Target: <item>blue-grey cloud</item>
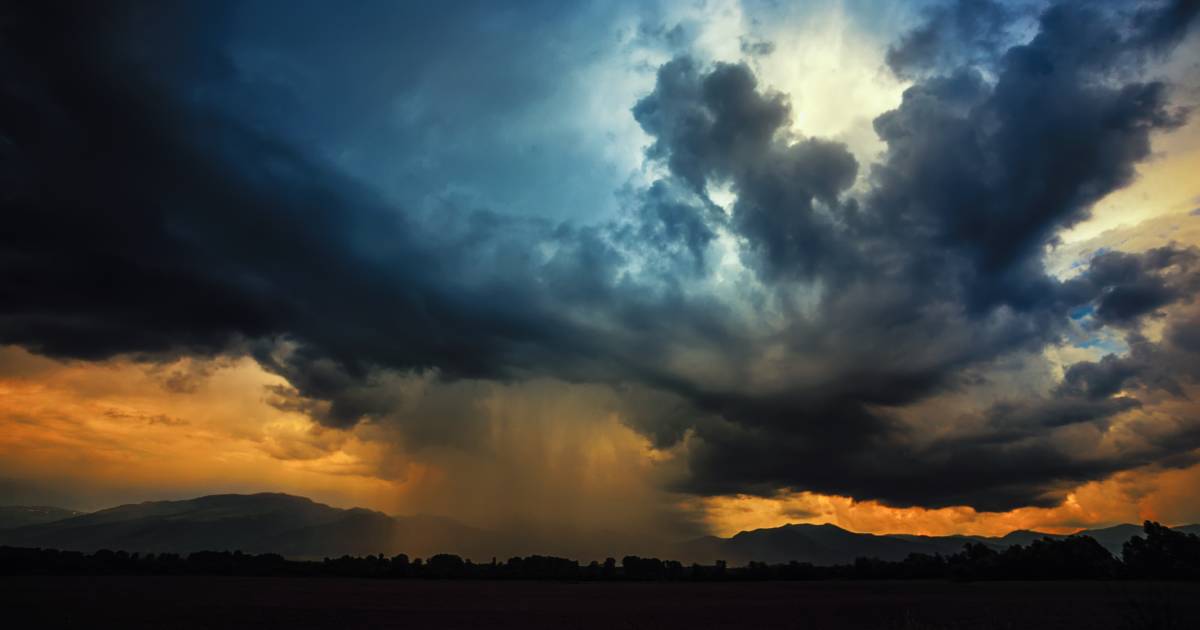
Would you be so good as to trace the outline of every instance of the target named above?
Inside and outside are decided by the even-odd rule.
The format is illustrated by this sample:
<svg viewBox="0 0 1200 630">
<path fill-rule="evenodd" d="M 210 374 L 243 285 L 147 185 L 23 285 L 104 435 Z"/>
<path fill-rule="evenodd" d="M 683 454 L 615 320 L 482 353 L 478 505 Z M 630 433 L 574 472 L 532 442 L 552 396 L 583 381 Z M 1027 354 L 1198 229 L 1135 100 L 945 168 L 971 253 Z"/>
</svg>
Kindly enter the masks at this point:
<svg viewBox="0 0 1200 630">
<path fill-rule="evenodd" d="M 924 22 L 904 35 L 887 50 L 886 61 L 889 68 L 898 75 L 906 76 L 967 65 L 993 63 L 1004 46 L 1015 14 L 1014 9 L 993 0 L 964 0 L 926 8 Z"/>
</svg>

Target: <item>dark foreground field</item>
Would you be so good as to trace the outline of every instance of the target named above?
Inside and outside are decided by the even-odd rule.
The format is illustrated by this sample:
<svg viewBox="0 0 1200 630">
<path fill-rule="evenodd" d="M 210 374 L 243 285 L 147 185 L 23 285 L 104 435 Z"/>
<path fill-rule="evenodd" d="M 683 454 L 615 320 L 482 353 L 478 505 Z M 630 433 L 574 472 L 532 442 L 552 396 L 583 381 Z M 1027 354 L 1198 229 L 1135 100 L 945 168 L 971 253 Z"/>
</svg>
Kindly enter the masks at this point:
<svg viewBox="0 0 1200 630">
<path fill-rule="evenodd" d="M 37 627 L 210 628 L 246 627 L 331 628 L 714 628 L 1027 629 L 1076 628 L 1103 629 L 1200 628 L 1200 583 L 1005 582 L 1001 583 L 901 582 L 628 583 L 580 583 L 205 577 L 105 577 L 0 577 L 0 623 L 11 628 Z"/>
</svg>

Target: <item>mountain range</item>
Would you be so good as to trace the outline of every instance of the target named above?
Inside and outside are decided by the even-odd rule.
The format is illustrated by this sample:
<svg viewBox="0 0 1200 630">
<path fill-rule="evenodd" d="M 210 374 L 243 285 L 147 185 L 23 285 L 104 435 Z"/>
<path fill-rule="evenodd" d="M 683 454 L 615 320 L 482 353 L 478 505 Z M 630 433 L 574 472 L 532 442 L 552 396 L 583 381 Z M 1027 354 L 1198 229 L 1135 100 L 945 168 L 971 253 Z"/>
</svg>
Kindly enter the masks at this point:
<svg viewBox="0 0 1200 630">
<path fill-rule="evenodd" d="M 0 544 L 92 551 L 103 548 L 145 552 L 187 552 L 199 550 L 240 550 L 250 553 L 276 553 L 296 558 L 405 552 L 423 554 L 445 551 L 462 553 L 479 552 L 470 543 L 485 539 L 484 533 L 450 519 L 428 516 L 395 517 L 362 508 L 340 509 L 292 495 L 267 493 L 247 495 L 213 495 L 187 500 L 129 504 L 48 522 L 0 530 Z"/>
<path fill-rule="evenodd" d="M 248 495 L 213 495 L 186 500 L 133 503 L 85 514 L 59 508 L 0 507 L 0 544 L 91 551 L 104 548 L 144 552 L 187 552 L 201 550 L 240 550 L 250 553 L 277 553 L 294 558 L 405 553 L 417 557 L 446 552 L 485 561 L 495 556 L 536 553 L 537 541 L 521 540 L 519 535 L 475 528 L 447 518 L 428 516 L 392 516 L 364 508 L 341 509 L 286 494 L 267 493 Z M 1000 549 L 1054 535 L 1020 529 L 1001 537 L 959 536 L 877 535 L 851 532 L 833 525 L 795 524 L 741 532 L 731 537 L 706 536 L 674 544 L 655 544 L 661 557 L 708 564 L 720 559 L 736 566 L 752 560 L 771 563 L 795 561 L 828 564 L 848 563 L 861 556 L 900 561 L 910 553 L 953 554 L 972 541 Z M 1080 532 L 1093 537 L 1114 554 L 1120 554 L 1123 543 L 1141 532 L 1141 526 L 1126 524 Z M 581 559 L 603 556 L 607 537 L 598 537 L 589 543 L 572 545 Z M 1200 535 L 1200 524 L 1176 529 Z M 624 549 L 607 550 L 614 556 Z"/>
<path fill-rule="evenodd" d="M 980 543 L 999 550 L 1015 545 L 1025 545 L 1042 538 L 1063 538 L 1067 536 L 1020 529 L 1001 537 L 955 535 L 949 536 L 926 536 L 899 534 L 879 535 L 851 532 L 830 524 L 821 525 L 793 524 L 779 527 L 740 532 L 729 538 L 707 536 L 682 543 L 674 549 L 674 557 L 705 563 L 721 559 L 737 566 L 753 560 L 770 563 L 785 563 L 793 560 L 821 565 L 850 563 L 859 557 L 872 557 L 894 561 L 901 560 L 911 553 L 918 553 L 947 555 L 959 552 L 966 543 Z M 1123 524 L 1108 528 L 1084 530 L 1076 534 L 1090 536 L 1115 555 L 1120 555 L 1124 542 L 1142 533 L 1141 525 Z M 1174 528 L 1189 533 L 1200 534 L 1200 524 Z"/>
</svg>

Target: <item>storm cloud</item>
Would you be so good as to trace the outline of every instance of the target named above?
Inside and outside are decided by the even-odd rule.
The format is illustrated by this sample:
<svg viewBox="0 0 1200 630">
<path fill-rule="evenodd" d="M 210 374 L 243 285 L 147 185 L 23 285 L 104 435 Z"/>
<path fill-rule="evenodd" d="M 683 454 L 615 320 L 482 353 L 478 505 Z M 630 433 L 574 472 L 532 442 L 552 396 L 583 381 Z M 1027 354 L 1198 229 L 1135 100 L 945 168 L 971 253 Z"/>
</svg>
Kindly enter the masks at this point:
<svg viewBox="0 0 1200 630">
<path fill-rule="evenodd" d="M 491 206 L 476 193 L 427 208 L 409 207 L 353 168 L 262 120 L 263 112 L 288 103 L 236 62 L 223 45 L 234 22 L 227 5 L 110 4 L 63 9 L 50 3 L 7 8 L 1 50 L 0 164 L 5 227 L 0 243 L 0 341 L 63 359 L 96 360 L 128 354 L 153 363 L 184 355 L 249 356 L 291 385 L 273 392 L 272 402 L 332 426 L 394 422 L 410 440 L 434 443 L 474 430 L 468 421 L 408 426 L 392 376 L 417 374 L 449 384 L 465 380 L 511 383 L 547 378 L 638 392 L 621 408 L 622 419 L 662 448 L 687 442 L 688 473 L 676 489 L 698 494 L 771 493 L 787 488 L 921 506 L 969 505 L 986 511 L 1057 503 L 1068 486 L 1142 466 L 1177 465 L 1200 446 L 1200 424 L 1186 417 L 1165 430 L 1134 417 L 1149 395 L 1182 396 L 1200 361 L 1189 304 L 1200 287 L 1200 252 L 1176 244 L 1141 253 L 1101 252 L 1066 280 L 1050 274 L 1043 259 L 1063 231 L 1089 218 L 1094 203 L 1133 181 L 1155 134 L 1183 125 L 1188 111 L 1172 101 L 1171 85 L 1144 76 L 1147 59 L 1169 54 L 1195 16 L 1197 3 L 1180 1 L 1129 12 L 1072 3 L 1055 4 L 1036 17 L 1035 34 L 1019 42 L 1007 30 L 1020 15 L 992 2 L 962 2 L 933 12 L 887 54 L 890 69 L 913 80 L 899 105 L 873 122 L 886 150 L 878 162 L 861 165 L 843 143 L 797 132 L 789 96 L 762 86 L 751 65 L 678 55 L 657 68 L 652 90 L 625 106 L 650 143 L 644 157 L 659 175 L 630 194 L 619 215 L 569 218 L 510 212 L 515 195 Z M 1125 334 L 1130 352 L 1068 366 L 1061 383 L 961 413 L 957 430 L 927 434 L 919 417 L 941 397 L 988 386 L 988 371 L 1011 357 L 1032 357 L 1076 334 Z M 396 82 L 434 80 L 398 61 Z M 1138 332 L 1149 318 L 1167 327 L 1160 342 Z M 1130 418 L 1113 448 L 1114 418 Z M 490 86 L 506 95 L 526 85 Z M 401 136 L 421 146 L 434 136 Z M 250 116 L 239 99 L 260 103 Z"/>
</svg>

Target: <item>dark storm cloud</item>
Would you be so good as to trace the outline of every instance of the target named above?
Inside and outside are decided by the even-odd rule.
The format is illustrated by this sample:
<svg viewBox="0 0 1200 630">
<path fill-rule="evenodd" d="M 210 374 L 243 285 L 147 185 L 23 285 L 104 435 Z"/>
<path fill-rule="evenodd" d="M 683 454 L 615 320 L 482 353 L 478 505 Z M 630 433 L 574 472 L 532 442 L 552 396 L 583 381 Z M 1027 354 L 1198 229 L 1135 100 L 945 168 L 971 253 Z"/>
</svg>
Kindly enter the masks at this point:
<svg viewBox="0 0 1200 630">
<path fill-rule="evenodd" d="M 963 0 L 929 8 L 924 23 L 902 36 L 898 42 L 889 47 L 885 61 L 896 75 L 906 76 L 946 67 L 954 67 L 965 64 L 991 62 L 1002 45 L 1013 16 L 1013 10 L 994 0 Z"/>
<path fill-rule="evenodd" d="M 1044 428 L 1095 422 L 1141 406 L 1138 400 L 1128 397 L 1092 396 L 1085 399 L 1057 397 L 1039 401 L 1023 401 L 1019 403 L 1000 403 L 992 407 L 987 414 L 989 422 L 1006 435 L 993 434 L 986 437 L 991 441 L 1012 441 L 1018 434 L 1021 438 L 1035 436 Z"/>
<path fill-rule="evenodd" d="M 1200 265 L 1200 251 L 1193 247 L 1185 249 L 1170 246 L 1153 249 L 1140 255 L 1117 252 L 1105 252 L 1093 258 L 1085 272 L 1063 284 L 1061 295 L 1073 304 L 1085 303 L 1093 295 L 1095 318 L 1100 324 L 1124 325 L 1138 322 L 1140 318 L 1172 303 L 1191 298 L 1200 292 L 1200 276 L 1196 272 Z"/>
<path fill-rule="evenodd" d="M 789 99 L 762 89 L 749 66 L 676 58 L 659 69 L 654 90 L 632 106 L 632 115 L 653 141 L 647 157 L 665 164 L 668 175 L 641 192 L 621 219 L 580 225 L 448 203 L 423 214 L 400 207 L 267 121 L 275 101 L 217 46 L 230 26 L 219 5 L 193 5 L 193 15 L 156 4 L 85 6 L 86 12 L 39 4 L 6 9 L 0 130 L 6 226 L 0 239 L 0 340 L 65 358 L 247 354 L 291 385 L 271 391 L 271 403 L 340 426 L 386 418 L 400 401 L 388 375 L 427 371 L 444 380 L 553 378 L 632 387 L 627 421 L 662 447 L 695 435 L 686 491 L 765 493 L 790 487 L 908 505 L 969 505 L 989 510 L 1055 502 L 1066 485 L 1177 457 L 1200 445 L 1200 433 L 1185 426 L 1168 439 L 1099 454 L 1065 434 L 1136 410 L 1139 400 L 1118 392 L 1170 390 L 1144 352 L 1181 367 L 1196 353 L 1192 320 L 1168 319 L 1165 340 L 1114 359 L 1069 367 L 1062 387 L 1043 398 L 1014 399 L 987 409 L 970 430 L 935 439 L 914 429 L 903 412 L 940 394 L 982 384 L 979 373 L 1009 355 L 1034 355 L 1074 330 L 1070 314 L 1090 309 L 1089 327 L 1126 329 L 1196 294 L 1196 251 L 1173 247 L 1137 254 L 1098 254 L 1077 278 L 1063 282 L 1048 274 L 1040 259 L 1059 231 L 1086 219 L 1094 202 L 1130 182 L 1153 133 L 1182 123 L 1165 85 L 1136 78 L 1143 55 L 1163 53 L 1182 31 L 1163 21 L 1189 15 L 1186 2 L 1130 16 L 1080 5 L 1052 6 L 1031 42 L 1001 50 L 1005 11 L 978 1 L 930 15 L 930 23 L 900 41 L 892 65 L 927 75 L 905 92 L 902 104 L 874 122 L 887 150 L 862 195 L 850 192 L 861 168 L 843 144 L 791 134 Z M 728 232 L 751 273 L 717 290 L 711 277 L 718 236 Z M 447 98 L 445 126 L 459 113 L 476 124 L 486 114 Z M 737 194 L 729 209 L 712 200 L 722 186 Z M 434 136 L 413 136 L 418 154 Z M 228 101 L 256 109 L 240 117 Z"/>
<path fill-rule="evenodd" d="M 819 265 L 830 262 L 831 252 L 821 244 L 833 241 L 829 225 L 818 219 L 814 201 L 836 208 L 839 196 L 854 182 L 858 164 L 844 145 L 813 138 L 794 142 L 780 134 L 792 118 L 790 105 L 782 94 L 761 94 L 753 72 L 745 65 L 720 64 L 704 74 L 692 58 L 679 57 L 660 68 L 655 91 L 634 106 L 633 115 L 655 140 L 647 156 L 665 160 L 675 175 L 703 196 L 712 184 L 730 183 L 738 196 L 732 219 L 739 233 L 747 239 L 750 261 L 768 277 L 813 273 Z"/>
<path fill-rule="evenodd" d="M 977 280 L 968 301 L 972 308 L 985 309 L 1004 302 L 1023 309 L 1035 306 L 1046 292 L 1044 273 L 1035 259 L 1056 232 L 1090 216 L 1090 206 L 1106 194 L 1131 182 L 1135 164 L 1150 154 L 1150 132 L 1180 125 L 1183 113 L 1168 106 L 1166 85 L 1154 82 L 1113 84 L 1105 80 L 1104 69 L 1117 66 L 1126 48 L 1110 23 L 1089 8 L 1052 7 L 1043 18 L 1041 31 L 1029 44 L 1013 47 L 1003 54 L 994 86 L 969 68 L 922 82 L 906 91 L 901 107 L 876 119 L 876 129 L 888 145 L 888 159 L 872 172 L 877 184 L 871 203 L 887 210 L 874 217 L 893 231 L 903 231 L 928 240 L 936 255 L 960 258 Z M 1085 39 L 1095 56 L 1082 55 L 1072 47 Z"/>
<path fill-rule="evenodd" d="M 790 120 L 791 111 L 785 96 L 781 94 L 763 95 L 758 92 L 756 79 L 747 66 L 720 64 L 709 73 L 690 58 L 680 56 L 659 69 L 655 91 L 633 107 L 633 116 L 656 141 L 648 150 L 649 157 L 664 159 L 674 173 L 699 191 L 703 191 L 708 177 L 730 173 L 745 160 L 756 160 L 771 144 L 777 131 Z"/>
<path fill-rule="evenodd" d="M 538 314 L 539 298 L 529 295 L 531 282 L 515 283 L 505 276 L 531 264 L 524 237 L 516 244 L 479 237 L 496 229 L 487 213 L 445 215 L 436 235 L 422 235 L 416 222 L 386 205 L 371 192 L 260 132 L 191 102 L 175 82 L 204 82 L 211 67 L 224 72 L 220 57 L 186 41 L 161 41 L 150 51 L 114 37 L 144 22 L 187 31 L 183 24 L 162 23 L 158 8 L 142 4 L 137 11 L 121 12 L 114 6 L 94 7 L 90 13 L 26 7 L 12 19 L 5 43 L 5 162 L 20 173 L 5 194 L 3 301 L 0 337 L 56 357 L 102 358 L 118 353 L 217 353 L 243 347 L 291 379 L 306 396 L 334 399 L 331 421 L 354 423 L 369 405 L 337 395 L 365 377 L 368 364 L 437 369 L 456 376 L 499 375 L 524 343 L 555 355 L 582 340 L 563 320 Z M 560 239 L 573 249 L 570 265 L 581 264 L 589 245 L 570 230 L 532 221 L 507 231 Z M 272 356 L 272 340 L 292 336 L 308 344 L 286 359 Z M 609 262 L 592 255 L 588 274 L 603 275 Z M 451 245 L 469 252 L 471 263 L 463 263 Z M 164 59 L 181 63 L 141 72 Z"/>
<path fill-rule="evenodd" d="M 1200 346 L 1197 342 L 1197 320 L 1194 312 L 1169 322 L 1161 341 L 1153 342 L 1138 333 L 1131 333 L 1126 340 L 1130 350 L 1125 356 L 1109 354 L 1097 361 L 1085 361 L 1074 364 L 1067 369 L 1062 382 L 1056 391 L 1060 395 L 1081 396 L 1091 399 L 1105 399 L 1126 389 L 1160 391 L 1177 398 L 1187 398 L 1182 383 L 1196 383 L 1200 376 Z"/>
<path fill-rule="evenodd" d="M 1194 25 L 1196 17 L 1200 14 L 1200 0 L 1168 0 L 1159 8 L 1142 7 L 1137 10 L 1134 17 L 1134 26 L 1138 30 L 1131 43 L 1136 47 L 1145 47 L 1156 53 L 1161 52 L 1178 43 Z"/>
<path fill-rule="evenodd" d="M 649 246 L 669 262 L 674 263 L 675 269 L 666 270 L 702 274 L 707 270 L 708 248 L 717 235 L 711 224 L 720 221 L 718 209 L 704 199 L 672 186 L 669 182 L 657 181 L 643 194 L 642 209 L 635 233 L 629 235 L 633 247 Z"/>
<path fill-rule="evenodd" d="M 988 62 L 994 80 L 970 66 L 976 51 L 958 51 L 954 66 L 907 89 L 900 107 L 879 117 L 874 125 L 889 150 L 871 172 L 873 187 L 859 205 L 836 197 L 853 178 L 853 167 L 819 176 L 831 185 L 821 196 L 808 184 L 810 171 L 785 160 L 787 149 L 806 146 L 785 136 L 786 101 L 757 92 L 752 77 L 729 81 L 725 100 L 741 106 L 717 108 L 702 88 L 707 81 L 749 72 L 744 67 L 722 66 L 699 76 L 687 60 L 663 66 L 657 90 L 633 111 L 656 140 L 650 156 L 663 158 L 677 177 L 699 188 L 716 179 L 732 184 L 739 197 L 731 221 L 750 251 L 778 252 L 794 245 L 796 256 L 767 256 L 759 271 L 767 281 L 813 273 L 833 286 L 812 329 L 798 324 L 788 331 L 794 347 L 821 354 L 825 379 L 816 384 L 795 383 L 789 396 L 711 394 L 695 399 L 725 422 L 700 423 L 689 488 L 702 492 L 735 492 L 784 486 L 920 505 L 970 504 L 985 510 L 1055 502 L 1064 487 L 1196 448 L 1196 439 L 1098 457 L 1059 442 L 1062 427 L 1101 423 L 1140 405 L 1136 399 L 1113 397 L 1117 390 L 1054 397 L 1006 403 L 990 410 L 983 434 L 924 444 L 891 418 L 891 410 L 963 384 L 964 370 L 1011 352 L 1035 351 L 1065 334 L 1066 313 L 1087 305 L 1096 325 L 1133 326 L 1139 319 L 1196 294 L 1195 251 L 1169 247 L 1141 254 L 1098 255 L 1081 276 L 1064 284 L 1048 274 L 1040 259 L 1059 231 L 1086 219 L 1094 202 L 1133 180 L 1134 165 L 1150 155 L 1150 133 L 1181 125 L 1184 112 L 1170 106 L 1166 84 L 1129 80 L 1146 51 L 1159 51 L 1178 31 L 1152 33 L 1140 25 L 1155 23 L 1144 10 L 1131 24 L 1108 12 L 1075 4 L 1047 10 L 1032 41 L 999 52 Z M 962 3 L 948 13 L 934 12 L 932 23 L 958 19 L 981 52 L 993 45 L 1005 12 L 985 3 Z M 745 133 L 715 133 L 723 118 L 743 121 Z M 790 174 L 775 180 L 755 176 L 771 167 Z M 837 209 L 834 213 L 814 212 L 813 199 Z M 839 161 L 827 156 L 809 163 L 833 168 Z M 668 125 L 657 117 L 665 110 L 677 112 Z M 1167 381 L 1154 379 L 1146 387 L 1164 387 Z M 986 25 L 983 41 L 971 30 Z"/>
</svg>

